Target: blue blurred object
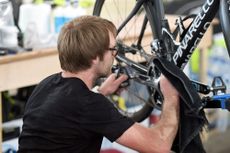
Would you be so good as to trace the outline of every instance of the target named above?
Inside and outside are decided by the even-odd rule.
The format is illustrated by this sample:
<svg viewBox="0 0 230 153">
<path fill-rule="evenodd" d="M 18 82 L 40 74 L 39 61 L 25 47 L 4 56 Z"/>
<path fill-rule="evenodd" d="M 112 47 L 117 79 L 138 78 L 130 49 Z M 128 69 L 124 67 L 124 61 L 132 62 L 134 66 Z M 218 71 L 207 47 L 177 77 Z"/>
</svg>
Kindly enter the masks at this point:
<svg viewBox="0 0 230 153">
<path fill-rule="evenodd" d="M 7 145 L 3 145 L 2 152 L 5 153 L 16 153 L 17 151 L 13 148 L 14 147 L 8 144 Z"/>
</svg>

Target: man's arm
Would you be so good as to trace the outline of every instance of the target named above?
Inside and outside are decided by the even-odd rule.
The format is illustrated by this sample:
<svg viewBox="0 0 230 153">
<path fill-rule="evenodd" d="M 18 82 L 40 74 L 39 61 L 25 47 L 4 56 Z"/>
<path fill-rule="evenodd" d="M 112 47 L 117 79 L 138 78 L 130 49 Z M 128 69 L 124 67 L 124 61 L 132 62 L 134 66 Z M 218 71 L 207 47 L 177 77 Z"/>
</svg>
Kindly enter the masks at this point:
<svg viewBox="0 0 230 153">
<path fill-rule="evenodd" d="M 179 117 L 179 97 L 178 93 L 174 87 L 168 82 L 168 80 L 163 77 L 162 76 L 160 84 L 162 93 L 164 96 L 164 102 L 160 121 L 154 126 L 150 128 L 143 127 L 143 126 L 137 123 L 136 123 L 123 133 L 123 135 L 119 137 L 116 141 L 118 143 L 138 151 L 144 153 L 169 153 L 173 142 L 175 138 L 178 129 Z"/>
</svg>

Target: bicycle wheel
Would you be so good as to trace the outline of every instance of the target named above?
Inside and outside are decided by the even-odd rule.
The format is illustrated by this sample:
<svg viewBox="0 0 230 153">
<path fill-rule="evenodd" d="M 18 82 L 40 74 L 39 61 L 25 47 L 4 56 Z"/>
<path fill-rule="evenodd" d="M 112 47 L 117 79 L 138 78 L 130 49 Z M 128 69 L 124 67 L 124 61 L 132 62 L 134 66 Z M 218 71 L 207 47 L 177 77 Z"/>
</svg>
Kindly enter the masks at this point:
<svg viewBox="0 0 230 153">
<path fill-rule="evenodd" d="M 122 42 L 122 45 L 126 47 L 126 48 L 130 48 L 134 50 L 141 50 L 147 53 L 146 55 L 135 53 L 137 54 L 126 53 L 123 55 L 127 58 L 133 60 L 138 63 L 142 63 L 146 67 L 148 66 L 148 62 L 150 58 L 151 53 L 151 49 L 150 45 L 153 38 L 151 25 L 149 23 L 145 18 L 146 13 L 143 5 L 132 18 L 128 22 L 123 28 L 119 28 L 123 22 L 127 17 L 136 4 L 136 0 L 97 0 L 94 7 L 93 15 L 100 16 L 107 19 L 111 21 L 115 24 L 118 29 L 118 34 L 116 39 Z M 115 95 L 111 95 L 109 98 L 115 105 L 120 112 L 125 115 L 133 119 L 138 122 L 142 121 L 150 115 L 154 107 L 153 97 L 151 99 L 151 94 L 153 93 L 153 89 L 151 89 L 134 78 L 129 80 L 129 85 L 124 89 L 123 89 L 121 93 Z M 124 65 L 124 62 L 119 65 L 121 65 L 130 71 L 133 71 L 130 73 L 134 74 L 136 70 L 128 65 Z M 142 34 L 141 29 L 145 28 Z M 145 25 L 143 27 L 143 23 L 147 23 Z M 115 62 L 119 63 L 119 59 Z"/>
<path fill-rule="evenodd" d="M 230 27 L 230 1 L 228 0 L 220 0 L 220 12 L 219 10 L 221 25 L 223 31 L 224 37 L 228 52 L 228 53 L 230 57 L 230 29 L 229 31 Z"/>
<path fill-rule="evenodd" d="M 165 13 L 167 14 L 184 15 L 184 16 L 192 14 L 197 14 L 200 10 L 202 6 L 206 1 L 207 0 L 196 0 L 192 1 L 188 0 L 178 0 L 180 1 L 175 1 L 169 2 L 165 4 Z M 220 24 L 214 24 L 213 27 L 213 31 L 214 33 L 218 33 L 222 32 L 222 30 Z M 220 16 L 218 11 L 215 17 L 216 18 L 219 20 Z M 170 7 L 173 5 L 175 7 Z"/>
<path fill-rule="evenodd" d="M 178 15 L 188 15 L 190 14 L 199 12 L 200 9 L 205 2 L 205 0 L 201 0 L 187 1 L 181 0 L 179 1 L 174 1 L 170 2 L 165 5 L 165 9 L 166 13 Z M 170 7 L 173 5 L 175 7 Z"/>
</svg>

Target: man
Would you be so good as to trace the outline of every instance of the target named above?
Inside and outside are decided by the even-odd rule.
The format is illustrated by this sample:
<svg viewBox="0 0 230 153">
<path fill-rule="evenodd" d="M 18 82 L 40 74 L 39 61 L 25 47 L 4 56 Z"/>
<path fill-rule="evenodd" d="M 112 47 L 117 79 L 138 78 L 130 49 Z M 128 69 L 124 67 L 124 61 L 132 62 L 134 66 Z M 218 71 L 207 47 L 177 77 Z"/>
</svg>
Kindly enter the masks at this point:
<svg viewBox="0 0 230 153">
<path fill-rule="evenodd" d="M 53 152 L 58 153 L 62 152 L 69 153 L 96 153 L 100 151 L 102 139 L 104 137 L 123 145 L 144 153 L 169 153 L 178 128 L 179 116 L 179 99 L 178 93 L 163 76 L 160 83 L 162 92 L 164 96 L 164 104 L 161 119 L 158 124 L 150 128 L 144 127 L 128 118 L 121 115 L 107 99 L 105 96 L 115 92 L 121 83 L 127 79 L 127 76 L 122 75 L 117 79 L 115 74 L 110 74 L 111 68 L 117 51 L 114 51 L 116 32 L 116 28 L 110 21 L 94 16 L 84 16 L 73 20 L 65 25 L 61 30 L 58 41 L 58 47 L 60 63 L 63 70 L 61 73 L 52 75 L 42 81 L 36 88 L 27 102 L 23 119 L 23 128 L 19 140 L 19 153 L 27 153 Z M 99 93 L 92 92 L 91 90 L 97 78 L 108 76 L 107 80 L 98 88 Z"/>
</svg>

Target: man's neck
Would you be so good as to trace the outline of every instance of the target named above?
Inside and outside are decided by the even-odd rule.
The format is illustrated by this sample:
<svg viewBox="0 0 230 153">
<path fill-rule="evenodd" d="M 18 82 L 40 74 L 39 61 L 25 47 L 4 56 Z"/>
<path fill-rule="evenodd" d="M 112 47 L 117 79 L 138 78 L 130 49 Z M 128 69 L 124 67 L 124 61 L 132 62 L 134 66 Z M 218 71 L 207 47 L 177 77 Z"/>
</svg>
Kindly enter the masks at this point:
<svg viewBox="0 0 230 153">
<path fill-rule="evenodd" d="M 68 78 L 75 77 L 80 79 L 86 84 L 89 89 L 92 89 L 94 83 L 96 79 L 96 77 L 95 73 L 93 73 L 89 70 L 91 69 L 83 71 L 82 71 L 75 73 L 70 72 L 66 71 L 62 71 L 62 77 L 64 78 Z"/>
</svg>

